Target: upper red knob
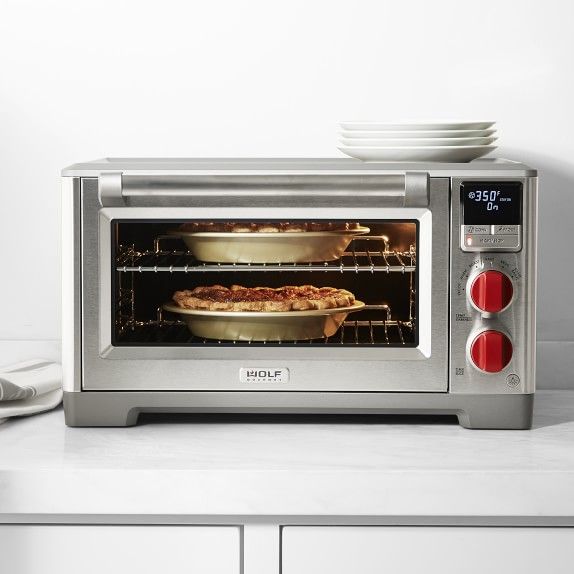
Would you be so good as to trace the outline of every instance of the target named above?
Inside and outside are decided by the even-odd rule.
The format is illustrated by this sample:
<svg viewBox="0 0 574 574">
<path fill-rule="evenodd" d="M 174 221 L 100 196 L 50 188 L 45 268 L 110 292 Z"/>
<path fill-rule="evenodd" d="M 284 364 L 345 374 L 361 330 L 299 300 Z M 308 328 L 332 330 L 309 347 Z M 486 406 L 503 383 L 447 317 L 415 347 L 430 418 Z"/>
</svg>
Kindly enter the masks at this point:
<svg viewBox="0 0 574 574">
<path fill-rule="evenodd" d="M 506 335 L 496 330 L 488 330 L 482 332 L 471 342 L 470 353 L 473 362 L 480 370 L 490 373 L 494 373 L 502 371 L 509 363 L 512 357 L 513 351 L 512 343 Z"/>
<path fill-rule="evenodd" d="M 510 278 L 505 274 L 499 271 L 493 270 L 489 270 L 481 273 L 475 278 L 471 286 L 470 293 L 473 302 L 476 307 L 482 311 L 489 313 L 497 313 L 505 309 L 511 302 L 513 295 L 513 287 Z"/>
</svg>

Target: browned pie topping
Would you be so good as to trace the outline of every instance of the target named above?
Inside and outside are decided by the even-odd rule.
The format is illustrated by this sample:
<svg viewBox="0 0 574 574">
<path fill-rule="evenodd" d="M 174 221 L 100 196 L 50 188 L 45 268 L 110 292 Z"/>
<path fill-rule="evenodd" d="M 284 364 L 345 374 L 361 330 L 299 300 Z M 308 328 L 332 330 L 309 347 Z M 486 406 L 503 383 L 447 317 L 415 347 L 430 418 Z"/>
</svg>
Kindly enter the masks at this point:
<svg viewBox="0 0 574 574">
<path fill-rule="evenodd" d="M 289 311 L 333 308 L 351 306 L 355 300 L 354 295 L 349 291 L 332 287 L 317 287 L 309 285 L 297 286 L 286 286 L 277 288 L 263 287 L 256 287 L 252 288 L 233 285 L 229 288 L 218 285 L 197 287 L 192 290 L 177 291 L 173 296 L 173 300 L 182 308 L 189 309 L 244 311 Z"/>
<path fill-rule="evenodd" d="M 339 231 L 356 231 L 362 226 L 357 222 L 348 222 L 344 223 L 338 222 L 283 222 L 261 223 L 239 222 L 189 222 L 181 225 L 179 229 L 187 233 L 220 232 L 245 233 L 312 232 Z"/>
</svg>

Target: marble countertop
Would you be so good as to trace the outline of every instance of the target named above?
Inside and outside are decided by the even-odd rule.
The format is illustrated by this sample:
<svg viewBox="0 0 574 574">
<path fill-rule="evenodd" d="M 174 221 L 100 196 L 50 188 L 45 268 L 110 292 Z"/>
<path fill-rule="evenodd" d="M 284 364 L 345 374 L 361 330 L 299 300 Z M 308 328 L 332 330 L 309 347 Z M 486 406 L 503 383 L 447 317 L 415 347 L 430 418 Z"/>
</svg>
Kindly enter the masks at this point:
<svg viewBox="0 0 574 574">
<path fill-rule="evenodd" d="M 210 521 L 233 516 L 330 517 L 555 517 L 567 519 L 574 517 L 574 391 L 544 391 L 536 395 L 534 425 L 531 431 L 496 431 L 463 429 L 452 419 L 409 417 L 320 417 L 212 415 L 145 417 L 138 426 L 129 428 L 66 428 L 61 408 L 45 414 L 10 420 L 0 425 L 0 521 L 21 520 L 25 517 L 129 515 L 209 517 Z"/>
</svg>

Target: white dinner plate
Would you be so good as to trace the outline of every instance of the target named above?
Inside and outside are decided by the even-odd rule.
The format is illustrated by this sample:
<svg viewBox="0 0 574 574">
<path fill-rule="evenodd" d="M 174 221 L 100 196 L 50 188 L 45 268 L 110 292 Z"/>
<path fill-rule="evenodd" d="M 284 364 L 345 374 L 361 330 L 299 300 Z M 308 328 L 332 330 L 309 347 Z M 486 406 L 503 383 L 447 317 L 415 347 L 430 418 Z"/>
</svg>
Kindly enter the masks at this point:
<svg viewBox="0 0 574 574">
<path fill-rule="evenodd" d="M 483 156 L 496 149 L 496 146 L 437 146 L 415 147 L 357 147 L 341 146 L 337 148 L 347 155 L 364 161 L 379 162 L 411 162 L 426 161 L 449 162 L 468 162 Z"/>
<path fill-rule="evenodd" d="M 393 122 L 375 121 L 346 121 L 340 122 L 341 128 L 347 130 L 375 131 L 404 130 L 480 130 L 491 128 L 495 123 L 494 121 L 458 121 L 454 120 L 450 121 L 433 120 L 423 121 L 414 121 Z"/>
<path fill-rule="evenodd" d="M 364 130 L 347 130 L 341 129 L 340 134 L 342 137 L 354 139 L 390 139 L 423 138 L 455 138 L 478 137 L 490 137 L 496 133 L 496 129 L 475 130 L 390 130 L 386 131 Z"/>
<path fill-rule="evenodd" d="M 342 137 L 340 141 L 345 147 L 421 147 L 430 146 L 434 147 L 445 146 L 469 146 L 490 145 L 498 138 L 494 137 L 464 138 L 429 138 L 385 139 L 361 139 L 359 140 Z"/>
</svg>

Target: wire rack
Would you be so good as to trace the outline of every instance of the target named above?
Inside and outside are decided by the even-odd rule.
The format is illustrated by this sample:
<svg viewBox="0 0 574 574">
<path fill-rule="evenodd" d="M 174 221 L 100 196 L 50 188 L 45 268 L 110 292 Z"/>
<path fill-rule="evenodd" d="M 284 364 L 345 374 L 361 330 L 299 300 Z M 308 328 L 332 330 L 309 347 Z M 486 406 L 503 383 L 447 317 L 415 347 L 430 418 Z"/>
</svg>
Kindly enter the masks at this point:
<svg viewBox="0 0 574 574">
<path fill-rule="evenodd" d="M 387 236 L 362 236 L 352 241 L 348 249 L 339 260 L 329 262 L 285 264 L 228 264 L 206 263 L 196 260 L 190 252 L 165 249 L 166 242 L 174 240 L 173 236 L 160 235 L 154 239 L 153 250 L 138 251 L 132 246 L 118 246 L 116 253 L 117 289 L 115 324 L 117 344 L 131 346 L 141 345 L 174 346 L 220 345 L 227 346 L 263 345 L 267 346 L 322 345 L 334 346 L 361 345 L 406 346 L 414 344 L 416 339 L 415 316 L 416 293 L 413 275 L 416 270 L 416 250 L 413 245 L 406 251 L 392 250 Z M 164 313 L 161 307 L 157 308 L 155 318 L 147 320 L 136 320 L 134 278 L 137 273 L 199 273 L 220 271 L 313 271 L 402 273 L 407 275 L 409 294 L 409 320 L 403 321 L 393 318 L 389 304 L 368 305 L 361 311 L 352 314 L 358 319 L 347 319 L 333 337 L 301 341 L 271 341 L 267 342 L 231 341 L 198 338 L 192 335 L 185 324 L 170 313 Z"/>
<path fill-rule="evenodd" d="M 198 262 L 189 251 L 166 250 L 161 244 L 175 237 L 162 235 L 154 239 L 154 250 L 138 251 L 132 246 L 119 246 L 116 261 L 116 272 L 189 273 L 236 271 L 313 271 L 364 272 L 407 273 L 416 271 L 416 248 L 412 244 L 408 251 L 391 250 L 387 236 L 362 236 L 353 240 L 348 249 L 337 261 L 303 263 L 245 264 L 227 264 Z"/>
<path fill-rule="evenodd" d="M 166 318 L 161 308 L 157 309 L 156 319 L 145 321 L 129 320 L 123 324 L 118 317 L 117 331 L 119 343 L 123 345 L 217 345 L 248 346 L 254 344 L 269 346 L 324 345 L 366 345 L 405 346 L 413 344 L 415 331 L 413 322 L 396 320 L 392 318 L 391 308 L 387 305 L 367 305 L 363 311 L 356 313 L 358 315 L 367 311 L 373 312 L 380 318 L 376 319 L 352 320 L 347 320 L 333 337 L 300 341 L 295 340 L 285 341 L 254 342 L 250 341 L 227 341 L 194 337 L 183 322 L 175 319 Z"/>
</svg>

